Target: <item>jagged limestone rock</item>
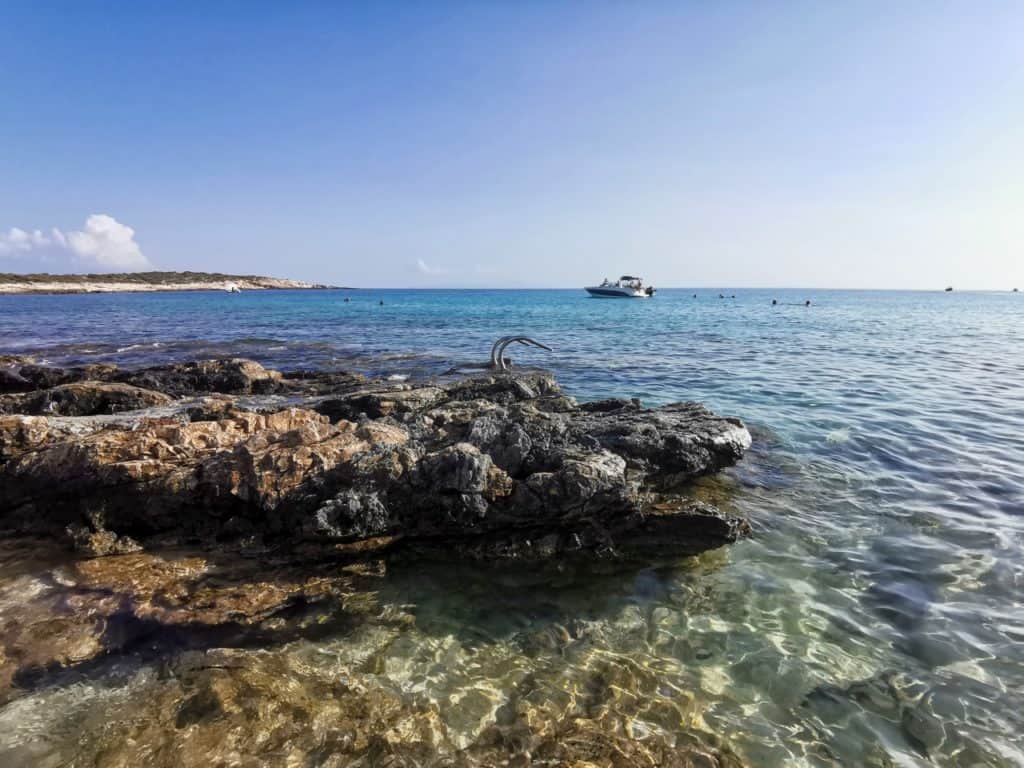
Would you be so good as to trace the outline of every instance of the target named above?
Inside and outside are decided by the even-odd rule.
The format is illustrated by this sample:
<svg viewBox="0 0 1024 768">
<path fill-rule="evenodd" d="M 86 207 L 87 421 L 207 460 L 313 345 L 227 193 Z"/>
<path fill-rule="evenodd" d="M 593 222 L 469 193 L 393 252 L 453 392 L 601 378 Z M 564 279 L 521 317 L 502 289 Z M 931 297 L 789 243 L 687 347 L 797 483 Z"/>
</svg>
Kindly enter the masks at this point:
<svg viewBox="0 0 1024 768">
<path fill-rule="evenodd" d="M 61 402 L 59 395 L 74 388 L 94 392 L 93 403 L 64 409 L 82 416 L 11 415 L 0 417 L 0 528 L 67 535 L 86 553 L 120 552 L 118 542 L 217 540 L 245 537 L 330 544 L 389 537 L 410 547 L 472 557 L 550 557 L 564 552 L 637 553 L 646 546 L 659 552 L 693 553 L 732 541 L 747 530 L 745 523 L 675 493 L 692 479 L 737 462 L 751 441 L 739 420 L 719 417 L 694 402 L 647 409 L 632 399 L 577 405 L 547 373 L 485 374 L 451 381 L 422 384 L 374 382 L 342 374 L 280 374 L 245 359 L 186 363 L 126 372 L 111 368 L 103 375 L 120 383 L 65 383 L 4 398 L 7 405 L 34 415 L 37 402 Z M 71 372 L 36 373 L 36 381 L 64 381 Z M 98 406 L 100 395 L 121 394 L 126 399 Z M 149 407 L 129 413 L 110 413 L 140 402 Z"/>
</svg>

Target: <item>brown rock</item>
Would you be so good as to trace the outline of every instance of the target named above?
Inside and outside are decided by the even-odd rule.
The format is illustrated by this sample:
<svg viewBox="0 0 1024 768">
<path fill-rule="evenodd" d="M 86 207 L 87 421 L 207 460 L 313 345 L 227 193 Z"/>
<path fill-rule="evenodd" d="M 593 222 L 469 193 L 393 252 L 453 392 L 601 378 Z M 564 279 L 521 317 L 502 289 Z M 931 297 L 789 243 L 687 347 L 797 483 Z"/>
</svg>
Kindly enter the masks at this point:
<svg viewBox="0 0 1024 768">
<path fill-rule="evenodd" d="M 144 552 L 78 560 L 40 573 L 13 578 L 0 586 L 0 606 L 5 620 L 0 627 L 0 702 L 48 677 L 113 652 L 124 652 L 142 641 L 204 648 L 211 644 L 236 645 L 287 639 L 346 626 L 361 615 L 378 610 L 366 583 L 375 581 L 382 571 L 365 565 L 268 558 L 259 560 L 220 555 L 214 558 L 203 555 L 164 557 Z"/>
<path fill-rule="evenodd" d="M 123 535 L 144 543 L 156 536 L 181 542 L 257 536 L 347 543 L 381 536 L 428 540 L 432 547 L 479 556 L 549 557 L 559 552 L 587 550 L 610 554 L 631 552 L 625 537 L 661 550 L 691 553 L 734 540 L 748 529 L 739 520 L 687 504 L 669 504 L 667 514 L 656 507 L 680 486 L 738 460 L 751 438 L 739 421 L 718 417 L 693 402 L 646 410 L 636 401 L 607 401 L 581 406 L 562 394 L 550 375 L 484 375 L 439 386 L 340 381 L 337 397 L 308 396 L 306 408 L 282 408 L 280 396 L 233 398 L 225 394 L 167 404 L 164 394 L 128 388 L 157 398 L 168 415 L 0 420 L 0 521 L 20 531 L 69 531 L 84 553 L 119 552 Z M 250 361 L 230 360 L 166 366 L 133 373 L 137 381 L 169 390 L 276 388 L 283 378 Z M 30 395 L 50 397 L 59 390 L 92 386 L 107 390 L 127 384 L 70 384 Z M 293 402 L 307 378 L 287 379 Z"/>
<path fill-rule="evenodd" d="M 138 530 L 162 530 L 187 522 L 180 515 L 186 510 L 200 526 L 211 523 L 207 510 L 274 509 L 311 477 L 319 477 L 371 449 L 402 445 L 409 435 L 395 425 L 340 422 L 334 425 L 324 416 L 311 411 L 291 408 L 266 415 L 237 410 L 219 421 L 185 422 L 176 418 L 145 418 L 129 426 L 118 423 L 79 437 L 63 434 L 57 443 L 40 444 L 47 434 L 47 423 L 23 421 L 0 426 L 0 448 L 14 457 L 3 470 L 5 481 L 0 488 L 0 503 L 31 518 L 38 507 L 46 505 L 52 522 L 63 527 L 102 508 L 109 526 Z"/>
<path fill-rule="evenodd" d="M 23 416 L 6 416 L 0 415 L 0 465 L 24 452 L 38 448 L 54 438 L 53 432 L 50 421 L 45 417 Z"/>
<path fill-rule="evenodd" d="M 90 557 L 100 557 L 118 554 L 127 554 L 140 551 L 141 547 L 137 542 L 126 536 L 120 536 L 108 530 L 90 530 L 87 526 L 73 524 L 68 526 L 67 532 L 74 548 L 77 552 Z"/>
</svg>

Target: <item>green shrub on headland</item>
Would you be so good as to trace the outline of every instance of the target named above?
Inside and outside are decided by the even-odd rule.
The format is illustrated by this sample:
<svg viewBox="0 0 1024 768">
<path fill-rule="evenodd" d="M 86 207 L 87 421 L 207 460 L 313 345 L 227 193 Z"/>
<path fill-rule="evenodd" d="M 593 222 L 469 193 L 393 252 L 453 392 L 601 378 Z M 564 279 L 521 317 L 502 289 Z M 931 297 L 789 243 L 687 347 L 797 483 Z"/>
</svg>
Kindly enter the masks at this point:
<svg viewBox="0 0 1024 768">
<path fill-rule="evenodd" d="M 60 274 L 38 273 L 28 274 L 0 273 L 0 284 L 15 283 L 134 283 L 156 285 L 201 282 L 217 282 L 247 280 L 264 280 L 268 278 L 252 275 L 233 275 L 212 272 L 174 271 L 149 271 L 151 272 L 84 274 Z"/>
</svg>

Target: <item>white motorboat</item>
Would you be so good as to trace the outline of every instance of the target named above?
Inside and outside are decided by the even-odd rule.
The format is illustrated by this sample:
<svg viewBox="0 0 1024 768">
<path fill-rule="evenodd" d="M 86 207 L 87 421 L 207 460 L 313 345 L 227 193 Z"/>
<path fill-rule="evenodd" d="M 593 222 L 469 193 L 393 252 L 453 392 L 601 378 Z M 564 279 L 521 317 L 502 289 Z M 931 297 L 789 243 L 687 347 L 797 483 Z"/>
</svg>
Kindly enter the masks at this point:
<svg viewBox="0 0 1024 768">
<path fill-rule="evenodd" d="M 620 277 L 616 282 L 611 282 L 606 278 L 599 286 L 586 287 L 585 290 L 592 296 L 602 298 L 650 298 L 656 293 L 654 286 L 644 286 L 642 278 L 627 275 Z"/>
</svg>

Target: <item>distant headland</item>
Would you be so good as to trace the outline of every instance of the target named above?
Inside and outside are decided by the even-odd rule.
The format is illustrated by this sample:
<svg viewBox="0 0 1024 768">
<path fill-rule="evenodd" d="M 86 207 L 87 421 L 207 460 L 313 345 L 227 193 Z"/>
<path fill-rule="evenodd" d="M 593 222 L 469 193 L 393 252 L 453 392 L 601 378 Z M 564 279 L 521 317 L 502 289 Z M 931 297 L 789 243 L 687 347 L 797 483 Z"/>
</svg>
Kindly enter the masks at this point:
<svg viewBox="0 0 1024 768">
<path fill-rule="evenodd" d="M 88 274 L 50 274 L 46 273 L 26 274 L 0 273 L 0 294 L 143 292 L 201 290 L 214 290 L 234 292 L 253 290 L 292 289 L 327 289 L 337 287 L 294 280 L 261 276 L 186 271 L 182 272 L 152 272 Z"/>
</svg>

